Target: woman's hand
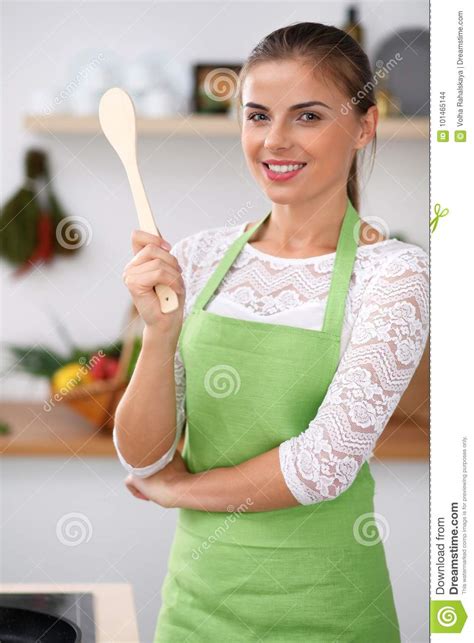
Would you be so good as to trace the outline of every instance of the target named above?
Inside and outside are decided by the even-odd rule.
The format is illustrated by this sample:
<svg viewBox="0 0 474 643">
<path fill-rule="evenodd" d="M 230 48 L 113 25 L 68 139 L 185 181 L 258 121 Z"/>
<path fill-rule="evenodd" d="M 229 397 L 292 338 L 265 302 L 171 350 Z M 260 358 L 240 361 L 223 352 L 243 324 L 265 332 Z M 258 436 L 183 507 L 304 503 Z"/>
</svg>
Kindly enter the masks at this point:
<svg viewBox="0 0 474 643">
<path fill-rule="evenodd" d="M 162 237 L 136 229 L 132 234 L 132 246 L 135 257 L 126 265 L 123 274 L 123 281 L 129 290 L 134 303 L 147 328 L 153 332 L 177 339 L 182 325 L 185 294 L 185 287 L 181 268 L 177 260 L 169 251 L 171 247 Z M 175 311 L 162 314 L 159 300 L 154 289 L 157 284 L 164 284 L 169 286 L 177 293 L 179 305 Z"/>
<path fill-rule="evenodd" d="M 146 478 L 139 478 L 131 474 L 125 479 L 125 483 L 130 492 L 137 498 L 145 500 L 150 500 L 166 508 L 174 508 L 178 506 L 179 495 L 177 489 L 177 483 L 182 481 L 184 477 L 193 475 L 187 469 L 184 461 L 179 451 L 177 449 L 174 456 L 168 465 L 153 475 Z"/>
</svg>

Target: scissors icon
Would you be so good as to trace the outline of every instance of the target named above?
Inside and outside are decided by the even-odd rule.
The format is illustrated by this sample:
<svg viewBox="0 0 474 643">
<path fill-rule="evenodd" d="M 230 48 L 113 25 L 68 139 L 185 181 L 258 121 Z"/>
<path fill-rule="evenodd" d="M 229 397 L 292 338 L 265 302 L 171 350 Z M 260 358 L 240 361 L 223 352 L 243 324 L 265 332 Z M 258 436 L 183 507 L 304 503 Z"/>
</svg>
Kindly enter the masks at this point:
<svg viewBox="0 0 474 643">
<path fill-rule="evenodd" d="M 437 202 L 434 207 L 434 210 L 435 216 L 430 222 L 430 226 L 432 234 L 436 229 L 438 224 L 439 219 L 446 216 L 449 212 L 449 208 L 443 208 L 445 209 L 441 210 L 441 205 Z"/>
</svg>

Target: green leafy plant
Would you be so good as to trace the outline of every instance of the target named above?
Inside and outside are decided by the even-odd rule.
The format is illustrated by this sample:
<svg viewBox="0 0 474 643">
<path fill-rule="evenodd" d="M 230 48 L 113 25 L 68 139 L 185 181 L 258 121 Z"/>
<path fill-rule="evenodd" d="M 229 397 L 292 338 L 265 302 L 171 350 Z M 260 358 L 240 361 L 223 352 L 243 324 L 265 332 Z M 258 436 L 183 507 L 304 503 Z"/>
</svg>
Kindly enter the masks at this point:
<svg viewBox="0 0 474 643">
<path fill-rule="evenodd" d="M 119 359 L 123 348 L 123 340 L 119 339 L 107 345 L 100 345 L 89 347 L 82 347 L 75 344 L 67 329 L 55 315 L 48 313 L 59 337 L 63 342 L 66 348 L 64 353 L 42 345 L 22 346 L 15 344 L 5 344 L 14 360 L 13 370 L 20 371 L 38 377 L 46 377 L 50 379 L 57 370 L 66 365 L 73 362 L 88 363 L 99 351 L 108 357 Z M 135 339 L 126 375 L 127 379 L 131 378 L 142 347 L 142 338 L 138 335 Z"/>
</svg>

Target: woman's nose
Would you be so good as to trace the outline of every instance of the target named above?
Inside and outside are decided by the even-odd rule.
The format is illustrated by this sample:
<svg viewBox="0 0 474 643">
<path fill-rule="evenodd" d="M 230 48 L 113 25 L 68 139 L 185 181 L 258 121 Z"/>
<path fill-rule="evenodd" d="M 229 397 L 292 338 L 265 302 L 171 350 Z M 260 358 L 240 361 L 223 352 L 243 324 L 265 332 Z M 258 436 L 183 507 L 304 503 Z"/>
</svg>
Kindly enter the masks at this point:
<svg viewBox="0 0 474 643">
<path fill-rule="evenodd" d="M 265 145 L 268 150 L 272 150 L 285 149 L 291 146 L 291 142 L 289 138 L 289 135 L 283 126 L 275 126 L 275 125 L 270 128 L 265 138 Z"/>
</svg>

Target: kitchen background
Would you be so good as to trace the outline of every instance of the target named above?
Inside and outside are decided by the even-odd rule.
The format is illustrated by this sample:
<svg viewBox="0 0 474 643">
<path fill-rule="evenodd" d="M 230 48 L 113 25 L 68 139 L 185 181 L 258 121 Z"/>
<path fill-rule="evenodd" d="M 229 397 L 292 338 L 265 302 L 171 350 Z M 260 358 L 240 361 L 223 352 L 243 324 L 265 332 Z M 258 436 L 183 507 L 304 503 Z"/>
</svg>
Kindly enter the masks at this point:
<svg viewBox="0 0 474 643">
<path fill-rule="evenodd" d="M 126 474 L 116 459 L 111 441 L 110 416 L 121 390 L 118 373 L 129 373 L 139 347 L 132 333 L 124 333 L 133 312 L 121 272 L 132 255 L 129 235 L 139 224 L 122 164 L 97 126 L 98 97 L 109 87 L 119 83 L 133 95 L 139 118 L 139 162 L 148 196 L 163 236 L 171 242 L 206 228 L 257 220 L 267 212 L 269 205 L 247 170 L 240 146 L 233 103 L 222 100 L 209 101 L 202 89 L 207 74 L 219 66 L 235 71 L 261 37 L 278 27 L 298 21 L 315 21 L 345 27 L 350 19 L 349 5 L 341 2 L 233 2 L 4 2 L 2 9 L 2 87 L 3 180 L 1 188 L 2 220 L 1 412 L 2 536 L 1 552 L 3 589 L 13 591 L 33 582 L 52 592 L 66 583 L 97 583 L 97 590 L 131 584 L 135 602 L 123 623 L 116 619 L 127 610 L 112 592 L 100 605 L 115 614 L 107 639 L 104 615 L 97 640 L 133 640 L 135 610 L 140 642 L 151 642 L 160 602 L 160 592 L 177 512 L 134 499 L 122 484 Z M 385 118 L 380 124 L 376 163 L 362 198 L 361 217 L 393 236 L 428 249 L 429 165 L 428 122 L 429 94 L 429 2 L 359 2 L 351 18 L 360 21 L 362 42 L 375 68 L 400 51 L 404 61 L 391 71 L 378 96 Z M 428 641 L 428 545 L 427 374 L 419 373 L 420 389 L 413 390 L 392 425 L 393 438 L 370 464 L 377 483 L 376 509 L 384 518 L 386 549 L 404 641 Z M 80 386 L 90 387 L 79 398 L 44 408 L 54 390 L 76 373 L 85 350 L 92 354 L 106 347 L 106 356 Z M 63 232 L 51 240 L 48 220 Z M 34 203 L 28 190 L 38 192 Z"/>
</svg>

